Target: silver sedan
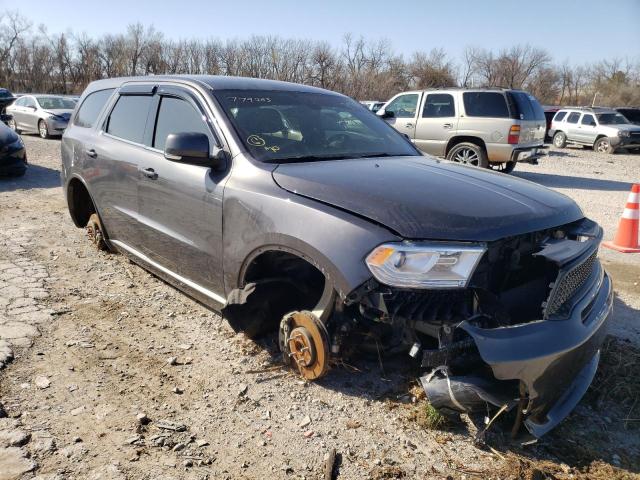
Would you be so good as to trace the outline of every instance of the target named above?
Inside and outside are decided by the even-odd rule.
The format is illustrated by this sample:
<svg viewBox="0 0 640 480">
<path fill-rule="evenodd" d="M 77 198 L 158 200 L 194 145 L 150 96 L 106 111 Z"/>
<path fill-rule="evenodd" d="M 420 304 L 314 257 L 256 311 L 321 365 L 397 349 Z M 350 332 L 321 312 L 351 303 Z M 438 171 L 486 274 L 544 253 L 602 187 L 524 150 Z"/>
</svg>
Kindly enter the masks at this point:
<svg viewBox="0 0 640 480">
<path fill-rule="evenodd" d="M 61 96 L 51 95 L 22 95 L 12 104 L 6 110 L 13 118 L 8 121 L 9 126 L 17 132 L 24 132 L 37 133 L 43 138 L 62 135 L 67 126 L 72 113 L 76 105 L 71 99 Z"/>
</svg>

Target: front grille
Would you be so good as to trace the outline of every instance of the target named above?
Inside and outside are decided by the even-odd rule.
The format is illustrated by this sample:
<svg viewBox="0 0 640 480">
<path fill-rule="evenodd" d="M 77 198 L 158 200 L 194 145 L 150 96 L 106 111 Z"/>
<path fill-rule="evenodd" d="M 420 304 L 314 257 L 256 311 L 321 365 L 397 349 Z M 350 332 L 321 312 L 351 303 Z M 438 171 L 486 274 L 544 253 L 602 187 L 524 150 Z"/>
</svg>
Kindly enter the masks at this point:
<svg viewBox="0 0 640 480">
<path fill-rule="evenodd" d="M 593 271 L 597 255 L 597 251 L 595 251 L 583 262 L 575 266 L 570 270 L 566 272 L 560 272 L 554 286 L 546 303 L 545 312 L 545 317 L 547 317 L 561 313 L 566 302 L 571 299 L 574 295 L 585 283 L 591 275 Z"/>
</svg>

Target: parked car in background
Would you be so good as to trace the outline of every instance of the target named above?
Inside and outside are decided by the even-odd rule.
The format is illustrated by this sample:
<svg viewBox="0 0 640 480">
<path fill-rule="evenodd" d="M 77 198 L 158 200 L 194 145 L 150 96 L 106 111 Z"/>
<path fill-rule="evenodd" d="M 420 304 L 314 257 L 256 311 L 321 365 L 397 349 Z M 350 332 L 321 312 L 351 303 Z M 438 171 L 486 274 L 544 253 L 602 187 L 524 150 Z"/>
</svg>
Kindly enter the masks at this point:
<svg viewBox="0 0 640 480">
<path fill-rule="evenodd" d="M 618 112 L 622 114 L 631 123 L 636 125 L 640 125 L 640 108 L 632 107 L 619 107 L 614 109 Z"/>
<path fill-rule="evenodd" d="M 14 117 L 9 121 L 9 126 L 17 132 L 22 132 L 37 133 L 43 138 L 62 135 L 67 126 L 71 114 L 76 105 L 74 101 L 59 95 L 37 95 L 25 94 L 17 99 L 14 103 L 7 108 L 7 112 Z"/>
<path fill-rule="evenodd" d="M 379 101 L 360 101 L 360 103 L 366 107 L 368 109 L 375 113 L 383 106 L 385 102 Z"/>
<path fill-rule="evenodd" d="M 613 109 L 597 107 L 577 108 L 564 108 L 558 111 L 553 119 L 550 134 L 553 138 L 553 145 L 558 148 L 563 148 L 570 144 L 574 144 L 586 146 L 592 146 L 596 152 L 613 154 L 618 148 L 625 148 L 631 150 L 640 150 L 640 127 L 630 123 L 625 116 Z"/>
<path fill-rule="evenodd" d="M 27 164 L 27 159 L 25 147 L 19 135 L 3 123 L 0 122 L 0 175 L 5 176 L 22 176 L 26 172 Z"/>
<path fill-rule="evenodd" d="M 543 106 L 544 113 L 546 122 L 545 141 L 549 141 L 552 139 L 549 135 L 549 130 L 551 129 L 551 125 L 553 118 L 558 110 L 562 107 L 556 106 Z"/>
<path fill-rule="evenodd" d="M 62 182 L 71 217 L 99 248 L 113 248 L 222 314 L 233 328 L 253 337 L 267 333 L 278 339 L 283 358 L 307 380 L 320 378 L 353 349 L 374 354 L 403 355 L 426 373 L 420 380 L 433 406 L 465 411 L 513 407 L 531 433 L 540 437 L 558 424 L 579 403 L 595 374 L 613 300 L 611 281 L 596 257 L 603 231 L 566 196 L 527 181 L 424 156 L 399 133 L 346 96 L 313 87 L 269 80 L 210 76 L 155 76 L 95 81 L 88 86 L 61 142 Z M 529 133 L 526 119 L 513 119 L 510 113 L 532 108 L 526 95 L 517 100 L 497 91 L 505 105 L 493 97 L 460 107 L 447 97 L 428 98 L 422 110 L 460 108 L 500 134 L 509 121 L 523 134 L 542 138 L 544 124 Z"/>
<path fill-rule="evenodd" d="M 518 161 L 534 162 L 544 154 L 545 116 L 542 108 L 535 97 L 523 91 L 497 88 L 481 89 L 453 88 L 404 92 L 393 97 L 377 113 L 396 129 L 410 138 L 421 151 L 457 162 L 510 173 Z"/>
</svg>

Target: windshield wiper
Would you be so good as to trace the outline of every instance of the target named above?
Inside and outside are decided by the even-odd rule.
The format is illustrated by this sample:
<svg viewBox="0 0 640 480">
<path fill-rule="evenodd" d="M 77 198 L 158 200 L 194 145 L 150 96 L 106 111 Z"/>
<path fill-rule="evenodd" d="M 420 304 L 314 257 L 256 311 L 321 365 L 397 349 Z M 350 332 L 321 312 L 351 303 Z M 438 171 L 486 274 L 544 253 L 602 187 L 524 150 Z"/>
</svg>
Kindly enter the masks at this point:
<svg viewBox="0 0 640 480">
<path fill-rule="evenodd" d="M 264 160 L 265 163 L 287 163 L 304 162 L 308 162 L 328 160 L 340 160 L 356 158 L 361 158 L 358 156 L 347 155 L 341 154 L 343 155 L 312 155 L 296 156 L 279 158 L 269 159 Z"/>
<path fill-rule="evenodd" d="M 284 163 L 307 162 L 330 160 L 360 159 L 363 158 L 386 157 L 405 156 L 414 156 L 407 154 L 392 154 L 385 152 L 374 152 L 376 153 L 357 154 L 323 155 L 312 155 L 296 156 L 280 158 L 268 159 L 264 160 L 265 163 Z"/>
</svg>

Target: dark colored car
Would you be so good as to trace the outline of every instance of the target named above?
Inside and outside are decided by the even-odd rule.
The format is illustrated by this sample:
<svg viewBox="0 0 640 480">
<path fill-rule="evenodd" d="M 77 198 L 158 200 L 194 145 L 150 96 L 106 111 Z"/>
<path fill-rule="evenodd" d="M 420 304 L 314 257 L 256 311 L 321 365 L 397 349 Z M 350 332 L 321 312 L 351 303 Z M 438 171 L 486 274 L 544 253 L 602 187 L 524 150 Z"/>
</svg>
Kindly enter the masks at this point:
<svg viewBox="0 0 640 480">
<path fill-rule="evenodd" d="M 3 123 L 0 122 L 0 175 L 5 176 L 22 176 L 26 172 L 27 164 L 27 159 L 25 147 L 20 136 Z"/>
<path fill-rule="evenodd" d="M 95 81 L 85 91 L 62 139 L 62 180 L 71 217 L 99 247 L 117 250 L 178 288 L 223 314 L 233 327 L 252 337 L 277 333 L 284 358 L 308 380 L 325 375 L 330 361 L 354 351 L 406 355 L 425 371 L 422 382 L 433 406 L 466 411 L 504 406 L 520 410 L 531 433 L 542 436 L 573 410 L 593 379 L 612 302 L 612 285 L 597 257 L 602 231 L 570 198 L 527 181 L 422 155 L 404 136 L 346 96 L 321 89 L 275 81 L 209 76 L 159 76 Z"/>
<path fill-rule="evenodd" d="M 12 119 L 13 119 L 12 115 L 6 113 L 6 107 L 13 103 L 17 97 L 13 95 L 10 91 L 4 88 L 0 88 L 0 121 L 8 125 L 9 125 Z"/>
<path fill-rule="evenodd" d="M 640 108 L 630 107 L 620 107 L 614 109 L 620 113 L 625 117 L 626 117 L 629 122 L 640 126 Z"/>
<path fill-rule="evenodd" d="M 545 137 L 545 141 L 551 141 L 551 137 L 549 135 L 549 131 L 551 127 L 551 123 L 557 111 L 559 111 L 561 107 L 557 106 L 543 106 L 546 123 Z"/>
</svg>

